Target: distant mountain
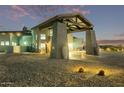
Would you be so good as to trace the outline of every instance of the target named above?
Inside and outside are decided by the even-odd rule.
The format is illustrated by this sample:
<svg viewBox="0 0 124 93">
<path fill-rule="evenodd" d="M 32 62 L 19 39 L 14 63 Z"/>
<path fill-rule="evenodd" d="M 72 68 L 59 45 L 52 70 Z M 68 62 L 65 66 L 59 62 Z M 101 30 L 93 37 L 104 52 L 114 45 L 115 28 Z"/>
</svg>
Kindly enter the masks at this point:
<svg viewBox="0 0 124 93">
<path fill-rule="evenodd" d="M 124 40 L 98 40 L 97 43 L 101 45 L 124 45 Z"/>
</svg>

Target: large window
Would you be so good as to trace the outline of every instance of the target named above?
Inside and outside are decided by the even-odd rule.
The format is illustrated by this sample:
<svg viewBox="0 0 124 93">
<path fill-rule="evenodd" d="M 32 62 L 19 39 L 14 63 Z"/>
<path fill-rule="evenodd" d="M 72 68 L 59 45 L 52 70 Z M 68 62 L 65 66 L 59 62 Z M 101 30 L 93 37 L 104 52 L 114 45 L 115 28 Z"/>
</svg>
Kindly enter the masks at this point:
<svg viewBox="0 0 124 93">
<path fill-rule="evenodd" d="M 4 41 L 2 41 L 1 40 L 0 45 L 4 46 Z"/>
<path fill-rule="evenodd" d="M 45 49 L 46 47 L 45 43 L 41 43 L 40 47 L 41 49 Z"/>
<path fill-rule="evenodd" d="M 41 34 L 40 37 L 41 40 L 45 40 L 46 39 L 46 35 L 45 34 Z"/>
<path fill-rule="evenodd" d="M 9 46 L 7 45 L 9 45 L 9 41 L 5 41 L 5 45 Z"/>
<path fill-rule="evenodd" d="M 41 43 L 39 48 L 40 50 L 40 52 L 41 54 L 45 54 L 46 52 L 46 44 L 45 43 Z"/>
<path fill-rule="evenodd" d="M 5 46 L 9 46 L 9 41 L 1 41 L 0 44 L 2 46 L 7 45 Z"/>
<path fill-rule="evenodd" d="M 18 45 L 14 42 L 12 42 L 12 46 L 15 46 Z"/>
<path fill-rule="evenodd" d="M 53 29 L 50 29 L 50 36 L 53 36 Z"/>
</svg>

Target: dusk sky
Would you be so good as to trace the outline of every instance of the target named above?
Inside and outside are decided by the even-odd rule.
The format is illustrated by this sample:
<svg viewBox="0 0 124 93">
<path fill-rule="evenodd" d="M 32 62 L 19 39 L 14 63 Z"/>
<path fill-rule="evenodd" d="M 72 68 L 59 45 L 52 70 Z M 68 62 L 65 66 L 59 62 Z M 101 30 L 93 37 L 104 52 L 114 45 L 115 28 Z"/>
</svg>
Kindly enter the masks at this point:
<svg viewBox="0 0 124 93">
<path fill-rule="evenodd" d="M 0 9 L 0 31 L 7 30 L 22 30 L 22 27 L 25 26 L 26 26 L 30 28 L 53 16 L 57 14 L 70 13 L 75 12 L 79 12 L 83 14 L 94 26 L 95 27 L 94 29 L 96 32 L 97 40 L 109 40 L 113 39 L 116 40 L 120 39 L 124 40 L 124 6 L 103 6 L 99 5 L 95 6 L 58 6 L 42 6 L 44 5 L 38 6 L 2 6 L 1 4 Z M 75 34 L 80 37 L 82 37 L 80 33 Z"/>
</svg>

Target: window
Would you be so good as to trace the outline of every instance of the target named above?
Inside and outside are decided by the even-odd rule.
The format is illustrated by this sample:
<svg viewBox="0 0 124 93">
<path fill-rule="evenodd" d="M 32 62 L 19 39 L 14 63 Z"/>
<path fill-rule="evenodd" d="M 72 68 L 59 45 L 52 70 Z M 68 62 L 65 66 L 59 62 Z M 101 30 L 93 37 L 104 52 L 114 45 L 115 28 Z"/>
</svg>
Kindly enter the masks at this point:
<svg viewBox="0 0 124 93">
<path fill-rule="evenodd" d="M 24 42 L 24 45 L 27 45 L 27 42 Z"/>
<path fill-rule="evenodd" d="M 40 52 L 41 54 L 45 54 L 46 52 L 46 44 L 45 43 L 41 43 L 39 48 L 40 50 Z"/>
<path fill-rule="evenodd" d="M 41 44 L 40 48 L 43 49 L 45 49 L 46 46 L 45 43 L 41 43 Z"/>
<path fill-rule="evenodd" d="M 5 44 L 6 45 L 8 46 L 9 45 L 9 41 L 6 41 Z"/>
<path fill-rule="evenodd" d="M 6 35 L 6 33 L 2 33 L 2 35 Z"/>
<path fill-rule="evenodd" d="M 4 41 L 1 41 L 0 45 L 1 44 L 3 47 L 4 45 Z"/>
<path fill-rule="evenodd" d="M 37 39 L 37 34 L 36 36 L 36 41 Z"/>
<path fill-rule="evenodd" d="M 15 46 L 18 45 L 14 42 L 12 42 L 12 46 Z"/>
<path fill-rule="evenodd" d="M 40 37 L 41 40 L 45 40 L 46 39 L 46 35 L 45 34 L 41 34 Z"/>
<path fill-rule="evenodd" d="M 54 30 L 50 29 L 50 36 L 53 36 L 53 31 Z"/>
</svg>

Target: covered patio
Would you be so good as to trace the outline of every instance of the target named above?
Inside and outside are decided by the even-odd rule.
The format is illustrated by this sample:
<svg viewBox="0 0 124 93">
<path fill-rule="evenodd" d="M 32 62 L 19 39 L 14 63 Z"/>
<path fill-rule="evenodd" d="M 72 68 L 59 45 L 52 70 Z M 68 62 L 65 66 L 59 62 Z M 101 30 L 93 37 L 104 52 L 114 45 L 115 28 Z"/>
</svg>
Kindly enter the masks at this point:
<svg viewBox="0 0 124 93">
<path fill-rule="evenodd" d="M 96 41 L 95 30 L 94 32 L 93 26 L 83 15 L 76 13 L 70 13 L 68 14 L 64 14 L 58 15 L 49 19 L 38 25 L 32 28 L 33 37 L 34 41 L 34 45 L 37 47 L 37 51 L 40 52 L 42 52 L 41 48 L 44 48 L 45 50 L 45 52 L 49 52 L 49 56 L 52 58 L 69 59 L 69 49 L 68 43 L 71 43 L 71 36 L 70 37 L 68 36 L 75 32 L 81 32 L 85 31 L 86 33 L 86 54 L 91 55 L 98 55 L 98 49 Z M 46 44 L 49 42 L 49 45 Z M 45 45 L 42 44 L 44 43 Z M 49 51 L 48 49 L 49 46 Z"/>
</svg>

